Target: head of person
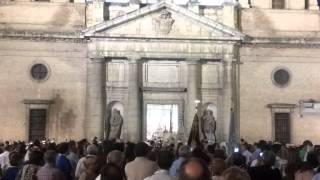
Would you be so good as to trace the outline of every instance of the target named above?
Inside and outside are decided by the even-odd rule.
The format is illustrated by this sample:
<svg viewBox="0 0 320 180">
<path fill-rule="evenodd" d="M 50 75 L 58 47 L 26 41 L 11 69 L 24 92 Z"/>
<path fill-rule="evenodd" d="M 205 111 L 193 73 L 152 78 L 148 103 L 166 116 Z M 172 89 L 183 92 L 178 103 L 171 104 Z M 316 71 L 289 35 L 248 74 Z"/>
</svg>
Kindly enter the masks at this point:
<svg viewBox="0 0 320 180">
<path fill-rule="evenodd" d="M 239 152 L 237 153 L 233 153 L 230 159 L 231 162 L 230 163 L 231 165 L 236 166 L 242 168 L 246 168 L 246 157 L 244 156 Z"/>
<path fill-rule="evenodd" d="M 125 175 L 124 171 L 120 167 L 113 163 L 108 163 L 102 167 L 101 172 L 101 180 L 121 180 L 125 179 Z"/>
<path fill-rule="evenodd" d="M 159 153 L 158 151 L 157 158 L 157 163 L 160 169 L 170 170 L 168 169 L 170 168 L 172 163 L 174 160 L 174 154 L 169 151 L 160 151 Z"/>
<path fill-rule="evenodd" d="M 69 144 L 69 151 L 72 152 L 76 152 L 77 150 L 77 146 L 75 141 L 70 141 Z"/>
<path fill-rule="evenodd" d="M 69 144 L 66 142 L 62 142 L 64 143 L 60 143 L 57 147 L 57 149 L 58 153 L 62 154 L 66 154 L 67 153 L 69 148 Z"/>
<path fill-rule="evenodd" d="M 23 157 L 19 152 L 14 152 L 16 151 L 12 152 L 9 154 L 9 162 L 11 166 L 19 166 L 21 164 Z"/>
<path fill-rule="evenodd" d="M 99 151 L 98 147 L 94 144 L 92 144 L 86 147 L 88 148 L 86 150 L 88 155 L 97 155 Z"/>
<path fill-rule="evenodd" d="M 211 160 L 209 156 L 204 152 L 202 148 L 198 147 L 196 147 L 192 152 L 191 156 L 195 158 L 197 158 L 201 159 L 208 164 L 209 164 Z"/>
<path fill-rule="evenodd" d="M 222 173 L 222 180 L 251 180 L 251 179 L 248 173 L 242 169 L 238 167 L 232 167 L 230 168 L 229 168 Z"/>
<path fill-rule="evenodd" d="M 309 140 L 305 140 L 303 143 L 303 148 L 307 150 L 308 150 L 312 149 L 313 145 L 313 143 Z"/>
<path fill-rule="evenodd" d="M 187 160 L 182 163 L 179 175 L 179 180 L 210 180 L 211 178 L 211 176 L 207 165 L 203 160 L 195 158 L 192 158 Z"/>
<path fill-rule="evenodd" d="M 225 161 L 221 159 L 213 159 L 211 165 L 211 170 L 212 176 L 221 176 L 224 171 L 225 171 L 227 167 Z"/>
<path fill-rule="evenodd" d="M 178 150 L 178 156 L 181 157 L 187 157 L 189 155 L 190 151 L 190 150 L 189 146 L 185 145 L 181 145 Z"/>
<path fill-rule="evenodd" d="M 262 162 L 264 166 L 271 167 L 275 164 L 276 158 L 275 154 L 274 152 L 270 150 L 265 150 L 267 151 L 263 151 L 261 159 L 262 159 Z"/>
<path fill-rule="evenodd" d="M 245 143 L 244 143 L 240 145 L 240 151 L 243 152 L 249 149 L 249 144 Z"/>
<path fill-rule="evenodd" d="M 86 172 L 97 172 L 98 168 L 97 161 L 97 157 L 93 156 L 87 156 L 86 158 L 85 156 L 84 165 L 86 169 Z"/>
<path fill-rule="evenodd" d="M 54 165 L 55 163 L 57 154 L 56 151 L 52 150 L 49 150 L 45 152 L 44 155 L 44 159 L 45 163 Z"/>
<path fill-rule="evenodd" d="M 107 163 L 112 163 L 116 164 L 120 167 L 121 167 L 123 163 L 124 157 L 122 152 L 118 150 L 114 150 L 110 152 L 109 152 L 107 156 Z"/>
<path fill-rule="evenodd" d="M 33 148 L 30 150 L 29 157 L 29 163 L 32 164 L 38 165 L 38 166 L 42 164 L 43 157 L 43 153 L 37 148 Z"/>
<path fill-rule="evenodd" d="M 149 152 L 149 146 L 144 142 L 140 142 L 136 144 L 134 148 L 134 152 L 137 158 L 138 157 L 143 157 L 147 156 L 147 155 Z"/>
</svg>

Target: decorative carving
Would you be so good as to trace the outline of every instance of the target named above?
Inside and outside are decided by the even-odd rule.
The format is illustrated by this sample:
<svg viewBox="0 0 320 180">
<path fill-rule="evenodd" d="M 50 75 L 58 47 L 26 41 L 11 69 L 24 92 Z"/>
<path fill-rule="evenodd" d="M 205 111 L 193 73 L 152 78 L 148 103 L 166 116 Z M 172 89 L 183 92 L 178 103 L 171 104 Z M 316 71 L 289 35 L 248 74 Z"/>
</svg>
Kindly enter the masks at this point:
<svg viewBox="0 0 320 180">
<path fill-rule="evenodd" d="M 158 33 L 156 34 L 160 34 L 164 35 L 169 34 L 175 21 L 172 17 L 172 16 L 171 12 L 170 12 L 165 9 L 163 10 L 162 10 L 160 15 L 159 17 L 154 19 L 153 21 L 154 27 L 154 31 Z"/>
<path fill-rule="evenodd" d="M 108 118 L 107 122 L 109 126 L 109 130 L 108 139 L 112 140 L 117 139 L 121 138 L 120 137 L 123 123 L 123 119 L 121 115 L 119 110 L 115 109 L 113 109 L 111 114 L 110 118 Z"/>
</svg>

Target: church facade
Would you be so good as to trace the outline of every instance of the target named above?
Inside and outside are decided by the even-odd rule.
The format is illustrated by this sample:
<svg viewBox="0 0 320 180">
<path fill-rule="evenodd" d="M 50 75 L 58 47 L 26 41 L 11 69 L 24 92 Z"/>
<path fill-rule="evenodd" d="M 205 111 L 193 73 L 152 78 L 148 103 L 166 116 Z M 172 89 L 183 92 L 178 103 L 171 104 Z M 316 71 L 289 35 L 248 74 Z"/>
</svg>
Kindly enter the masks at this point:
<svg viewBox="0 0 320 180">
<path fill-rule="evenodd" d="M 201 117 L 205 110 L 210 110 L 216 122 L 216 133 L 218 141 L 227 141 L 230 133 L 230 122 L 234 121 L 236 137 L 254 141 L 261 139 L 274 140 L 290 143 L 300 143 L 303 139 L 320 140 L 317 130 L 318 80 L 317 70 L 318 62 L 317 57 L 319 22 L 317 4 L 313 2 L 277 1 L 267 1 L 263 0 L 231 2 L 218 1 L 214 4 L 199 1 L 182 3 L 173 1 L 138 2 L 66 1 L 35 1 L 15 0 L 0 3 L 0 67 L 1 91 L 0 114 L 2 127 L 0 133 L 1 139 L 17 139 L 28 140 L 48 138 L 58 140 L 88 138 L 106 138 L 110 130 L 114 109 L 121 115 L 121 139 L 135 141 L 155 137 L 164 130 L 175 133 L 180 140 L 186 140 L 190 130 L 195 112 Z M 285 22 L 292 17 L 297 22 Z"/>
</svg>

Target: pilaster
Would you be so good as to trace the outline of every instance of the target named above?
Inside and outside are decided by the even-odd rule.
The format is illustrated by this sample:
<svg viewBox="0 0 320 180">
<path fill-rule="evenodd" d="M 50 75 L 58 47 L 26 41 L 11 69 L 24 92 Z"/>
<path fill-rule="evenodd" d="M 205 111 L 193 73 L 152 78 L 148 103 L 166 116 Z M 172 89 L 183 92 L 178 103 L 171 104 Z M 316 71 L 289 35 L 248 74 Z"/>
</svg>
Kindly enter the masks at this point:
<svg viewBox="0 0 320 180">
<path fill-rule="evenodd" d="M 135 142 L 142 140 L 142 116 L 141 118 L 142 112 L 142 96 L 140 90 L 142 80 L 142 65 L 139 57 L 128 57 L 129 70 L 128 75 L 129 73 L 128 92 L 128 117 L 127 115 L 128 121 L 128 141 Z"/>
<path fill-rule="evenodd" d="M 93 59 L 89 59 L 87 65 L 87 79 L 86 112 L 86 120 L 84 124 L 85 131 L 86 137 L 90 142 L 94 137 L 103 138 L 103 132 L 105 116 L 104 111 L 105 113 L 106 106 L 105 102 L 106 98 L 105 87 L 106 68 L 105 63 L 105 58 L 95 58 Z"/>
</svg>

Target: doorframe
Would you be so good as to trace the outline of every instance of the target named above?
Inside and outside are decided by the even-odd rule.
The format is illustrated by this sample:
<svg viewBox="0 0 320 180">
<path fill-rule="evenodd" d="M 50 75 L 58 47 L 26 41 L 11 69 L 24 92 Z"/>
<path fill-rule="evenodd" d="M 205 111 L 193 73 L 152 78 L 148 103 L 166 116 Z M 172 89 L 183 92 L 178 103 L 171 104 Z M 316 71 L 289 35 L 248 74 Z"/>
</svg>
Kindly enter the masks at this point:
<svg viewBox="0 0 320 180">
<path fill-rule="evenodd" d="M 292 104 L 278 103 L 274 103 L 272 104 L 268 104 L 267 107 L 270 108 L 271 112 L 271 138 L 274 142 L 275 140 L 275 114 L 278 113 L 288 113 L 289 115 L 289 120 L 291 121 L 292 114 L 297 106 L 296 104 Z M 292 130 L 292 124 L 290 121 L 290 131 L 289 129 L 290 135 L 290 142 L 292 139 L 292 134 L 291 136 Z"/>
<path fill-rule="evenodd" d="M 49 119 L 50 111 L 50 106 L 55 103 L 54 102 L 53 100 L 41 100 L 25 99 L 27 100 L 23 100 L 23 102 L 26 106 L 26 118 L 25 124 L 26 130 L 25 139 L 28 141 L 30 141 L 29 137 L 30 133 L 30 110 L 33 109 L 45 109 L 46 111 L 46 118 L 45 133 L 45 137 L 48 138 L 49 138 L 50 132 L 49 133 L 50 127 Z"/>
<path fill-rule="evenodd" d="M 183 133 L 184 131 L 184 118 L 183 114 L 184 110 L 184 102 L 183 100 L 171 99 L 167 99 L 163 100 L 144 100 L 143 103 L 143 120 L 141 124 L 142 134 L 143 141 L 144 140 L 146 140 L 147 126 L 146 127 L 147 121 L 147 104 L 167 105 L 174 104 L 178 105 L 178 133 L 182 131 Z"/>
</svg>

